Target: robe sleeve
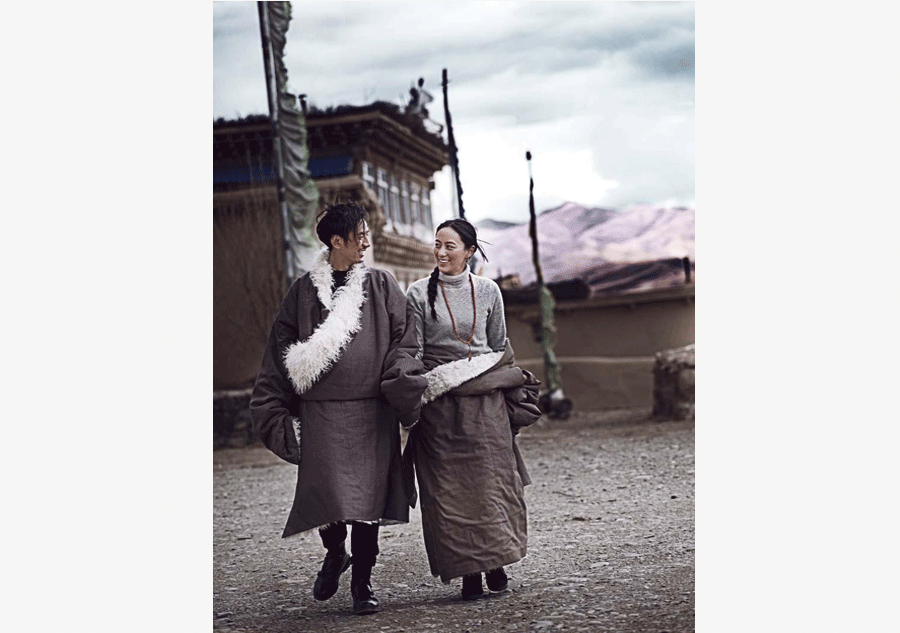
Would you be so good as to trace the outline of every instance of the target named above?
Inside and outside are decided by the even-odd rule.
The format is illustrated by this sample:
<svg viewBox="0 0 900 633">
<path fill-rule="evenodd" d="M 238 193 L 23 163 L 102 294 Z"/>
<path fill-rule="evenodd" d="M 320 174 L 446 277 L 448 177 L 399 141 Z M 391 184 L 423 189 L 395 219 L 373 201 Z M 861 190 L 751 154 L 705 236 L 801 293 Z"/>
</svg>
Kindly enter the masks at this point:
<svg viewBox="0 0 900 633">
<path fill-rule="evenodd" d="M 422 299 L 421 295 L 415 287 L 411 287 L 407 294 L 407 299 L 411 314 L 412 322 L 410 327 L 414 327 L 416 331 L 415 336 L 417 348 L 416 354 L 416 358 L 422 360 L 424 353 L 425 333 L 425 304 Z"/>
<path fill-rule="evenodd" d="M 534 374 L 529 371 L 520 369 L 524 378 L 523 385 L 504 391 L 507 411 L 513 434 L 517 435 L 522 427 L 531 425 L 539 419 L 542 414 L 538 404 L 540 382 Z"/>
<path fill-rule="evenodd" d="M 262 365 L 251 396 L 250 409 L 253 431 L 266 447 L 282 459 L 293 464 L 300 464 L 299 434 L 295 428 L 295 421 L 300 424 L 295 415 L 299 408 L 299 396 L 296 395 L 284 364 L 283 354 L 285 349 L 298 340 L 297 319 L 297 308 L 299 279 L 289 289 L 271 329 L 265 350 Z"/>
<path fill-rule="evenodd" d="M 505 349 L 506 344 L 507 334 L 503 300 L 499 287 L 495 282 L 491 281 L 494 292 L 494 300 L 487 317 L 486 331 L 487 345 L 494 351 L 501 351 Z"/>
<path fill-rule="evenodd" d="M 407 299 L 394 278 L 385 274 L 385 288 L 387 308 L 390 316 L 391 338 L 389 350 L 383 367 L 381 381 L 381 391 L 395 412 L 400 423 L 405 427 L 410 427 L 418 420 L 421 407 L 421 398 L 427 386 L 424 365 L 417 355 L 417 332 L 413 308 L 408 304 Z"/>
</svg>

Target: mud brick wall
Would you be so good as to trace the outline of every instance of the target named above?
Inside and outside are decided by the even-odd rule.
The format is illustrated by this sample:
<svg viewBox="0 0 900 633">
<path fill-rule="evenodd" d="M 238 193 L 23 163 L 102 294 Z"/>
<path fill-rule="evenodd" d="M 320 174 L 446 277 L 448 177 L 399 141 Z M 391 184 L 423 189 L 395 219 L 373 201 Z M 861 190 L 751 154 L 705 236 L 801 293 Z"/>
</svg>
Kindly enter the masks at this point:
<svg viewBox="0 0 900 633">
<path fill-rule="evenodd" d="M 695 347 L 693 344 L 683 347 L 656 353 L 653 374 L 653 415 L 659 418 L 674 420 L 693 420 L 695 416 Z"/>
</svg>

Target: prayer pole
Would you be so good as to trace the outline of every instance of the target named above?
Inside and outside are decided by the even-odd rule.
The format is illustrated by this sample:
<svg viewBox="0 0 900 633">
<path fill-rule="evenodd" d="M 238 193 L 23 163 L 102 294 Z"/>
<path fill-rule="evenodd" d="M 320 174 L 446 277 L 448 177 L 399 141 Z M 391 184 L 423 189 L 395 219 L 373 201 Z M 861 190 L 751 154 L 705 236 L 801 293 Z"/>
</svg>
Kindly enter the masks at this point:
<svg viewBox="0 0 900 633">
<path fill-rule="evenodd" d="M 529 209 L 530 215 L 529 230 L 532 246 L 532 258 L 537 278 L 541 316 L 541 344 L 544 360 L 546 391 L 539 399 L 540 408 L 552 418 L 564 419 L 568 417 L 572 407 L 572 402 L 564 396 L 560 367 L 558 363 L 553 349 L 556 341 L 556 331 L 554 317 L 555 301 L 551 292 L 545 285 L 539 259 L 537 224 L 533 191 L 534 187 L 530 151 L 526 151 L 529 173 Z"/>
<path fill-rule="evenodd" d="M 462 190 L 460 178 L 457 151 L 452 125 L 448 101 L 448 82 L 447 69 L 445 68 L 442 73 L 442 80 L 444 103 L 445 122 L 447 127 L 448 135 L 448 141 L 451 167 L 456 186 L 458 213 L 459 217 L 465 219 L 465 215 L 462 198 Z"/>
<path fill-rule="evenodd" d="M 284 168 L 279 139 L 278 128 L 277 86 L 274 71 L 274 52 L 271 45 L 269 17 L 264 2 L 257 2 L 260 25 L 261 41 L 262 45 L 268 102 L 273 135 L 273 146 L 275 162 L 276 190 L 281 214 L 283 248 L 285 260 L 286 288 L 294 281 L 294 265 L 289 238 L 289 213 L 284 188 Z"/>
</svg>

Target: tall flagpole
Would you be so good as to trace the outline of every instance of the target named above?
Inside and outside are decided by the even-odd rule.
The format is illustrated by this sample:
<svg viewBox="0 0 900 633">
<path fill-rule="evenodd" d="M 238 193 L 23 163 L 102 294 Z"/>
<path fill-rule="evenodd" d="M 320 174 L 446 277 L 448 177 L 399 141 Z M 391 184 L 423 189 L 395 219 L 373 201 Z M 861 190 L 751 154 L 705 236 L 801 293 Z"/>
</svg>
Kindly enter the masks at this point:
<svg viewBox="0 0 900 633">
<path fill-rule="evenodd" d="M 461 185 L 457 153 L 457 149 L 454 137 L 448 101 L 448 84 L 447 69 L 445 68 L 442 73 L 442 80 L 444 103 L 445 122 L 447 127 L 448 135 L 448 141 L 451 166 L 456 186 L 457 200 L 459 217 L 465 219 L 465 214 L 462 199 L 463 190 Z"/>
<path fill-rule="evenodd" d="M 277 86 L 274 74 L 274 54 L 271 43 L 269 21 L 265 2 L 257 2 L 267 90 L 268 103 L 272 127 L 274 156 L 276 164 L 276 189 L 281 212 L 283 248 L 286 268 L 286 285 L 289 286 L 294 281 L 294 270 L 293 259 L 288 238 L 289 224 L 288 207 L 284 190 L 284 167 L 277 126 L 278 122 Z"/>
<path fill-rule="evenodd" d="M 536 216 L 533 192 L 534 185 L 532 172 L 531 155 L 530 151 L 526 151 L 526 159 L 528 163 L 529 179 L 529 211 L 530 215 L 529 228 L 529 234 L 532 244 L 532 259 L 536 274 L 539 288 L 544 288 L 544 282 L 538 254 L 538 242 L 536 220 Z"/>
<path fill-rule="evenodd" d="M 534 186 L 530 151 L 526 151 L 529 174 L 529 233 L 532 244 L 532 258 L 537 280 L 541 313 L 541 337 L 540 342 L 544 358 L 545 375 L 547 390 L 539 399 L 540 407 L 552 418 L 564 419 L 568 417 L 573 406 L 571 400 L 564 396 L 560 367 L 553 350 L 556 339 L 555 316 L 555 301 L 551 292 L 544 282 L 539 258 L 537 224 L 533 192 Z"/>
</svg>

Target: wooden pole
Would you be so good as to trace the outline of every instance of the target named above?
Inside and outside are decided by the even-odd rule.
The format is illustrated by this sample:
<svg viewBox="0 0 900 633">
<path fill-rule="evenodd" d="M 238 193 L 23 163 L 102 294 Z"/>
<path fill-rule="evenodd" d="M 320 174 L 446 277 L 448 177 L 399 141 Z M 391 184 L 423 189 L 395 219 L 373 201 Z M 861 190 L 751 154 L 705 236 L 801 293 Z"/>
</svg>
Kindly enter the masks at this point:
<svg viewBox="0 0 900 633">
<path fill-rule="evenodd" d="M 278 133 L 278 90 L 277 81 L 274 74 L 274 55 L 269 34 L 270 30 L 269 20 L 265 2 L 257 2 L 266 81 L 268 102 L 273 136 L 273 146 L 275 162 L 276 189 L 281 212 L 283 249 L 285 259 L 286 287 L 290 286 L 294 279 L 294 272 L 293 259 L 288 238 L 289 225 L 288 208 L 284 190 L 284 168 L 281 150 L 280 137 Z"/>
<path fill-rule="evenodd" d="M 457 198 L 459 217 L 465 219 L 465 215 L 462 198 L 463 192 L 460 179 L 457 151 L 452 125 L 448 100 L 448 80 L 447 69 L 443 69 L 442 76 L 442 80 L 444 103 L 445 122 L 448 130 L 448 141 L 451 166 L 456 184 Z"/>
<path fill-rule="evenodd" d="M 536 273 L 538 288 L 538 297 L 541 314 L 541 337 L 540 342 L 544 358 L 545 377 L 547 393 L 539 399 L 539 403 L 544 411 L 554 418 L 567 418 L 572 408 L 572 401 L 564 396 L 560 367 L 555 355 L 554 348 L 556 339 L 555 316 L 555 301 L 551 292 L 545 284 L 539 259 L 537 224 L 533 190 L 534 186 L 531 165 L 531 153 L 527 150 L 526 155 L 529 171 L 529 210 L 530 216 L 529 229 L 532 245 L 532 258 Z"/>
<path fill-rule="evenodd" d="M 529 177 L 529 210 L 530 214 L 529 229 L 529 234 L 532 244 L 532 257 L 533 263 L 536 273 L 539 289 L 544 287 L 542 271 L 540 264 L 538 250 L 538 242 L 536 222 L 536 216 L 533 192 L 534 185 L 533 181 L 531 159 L 532 156 L 530 151 L 526 151 L 526 159 L 528 163 Z"/>
</svg>

